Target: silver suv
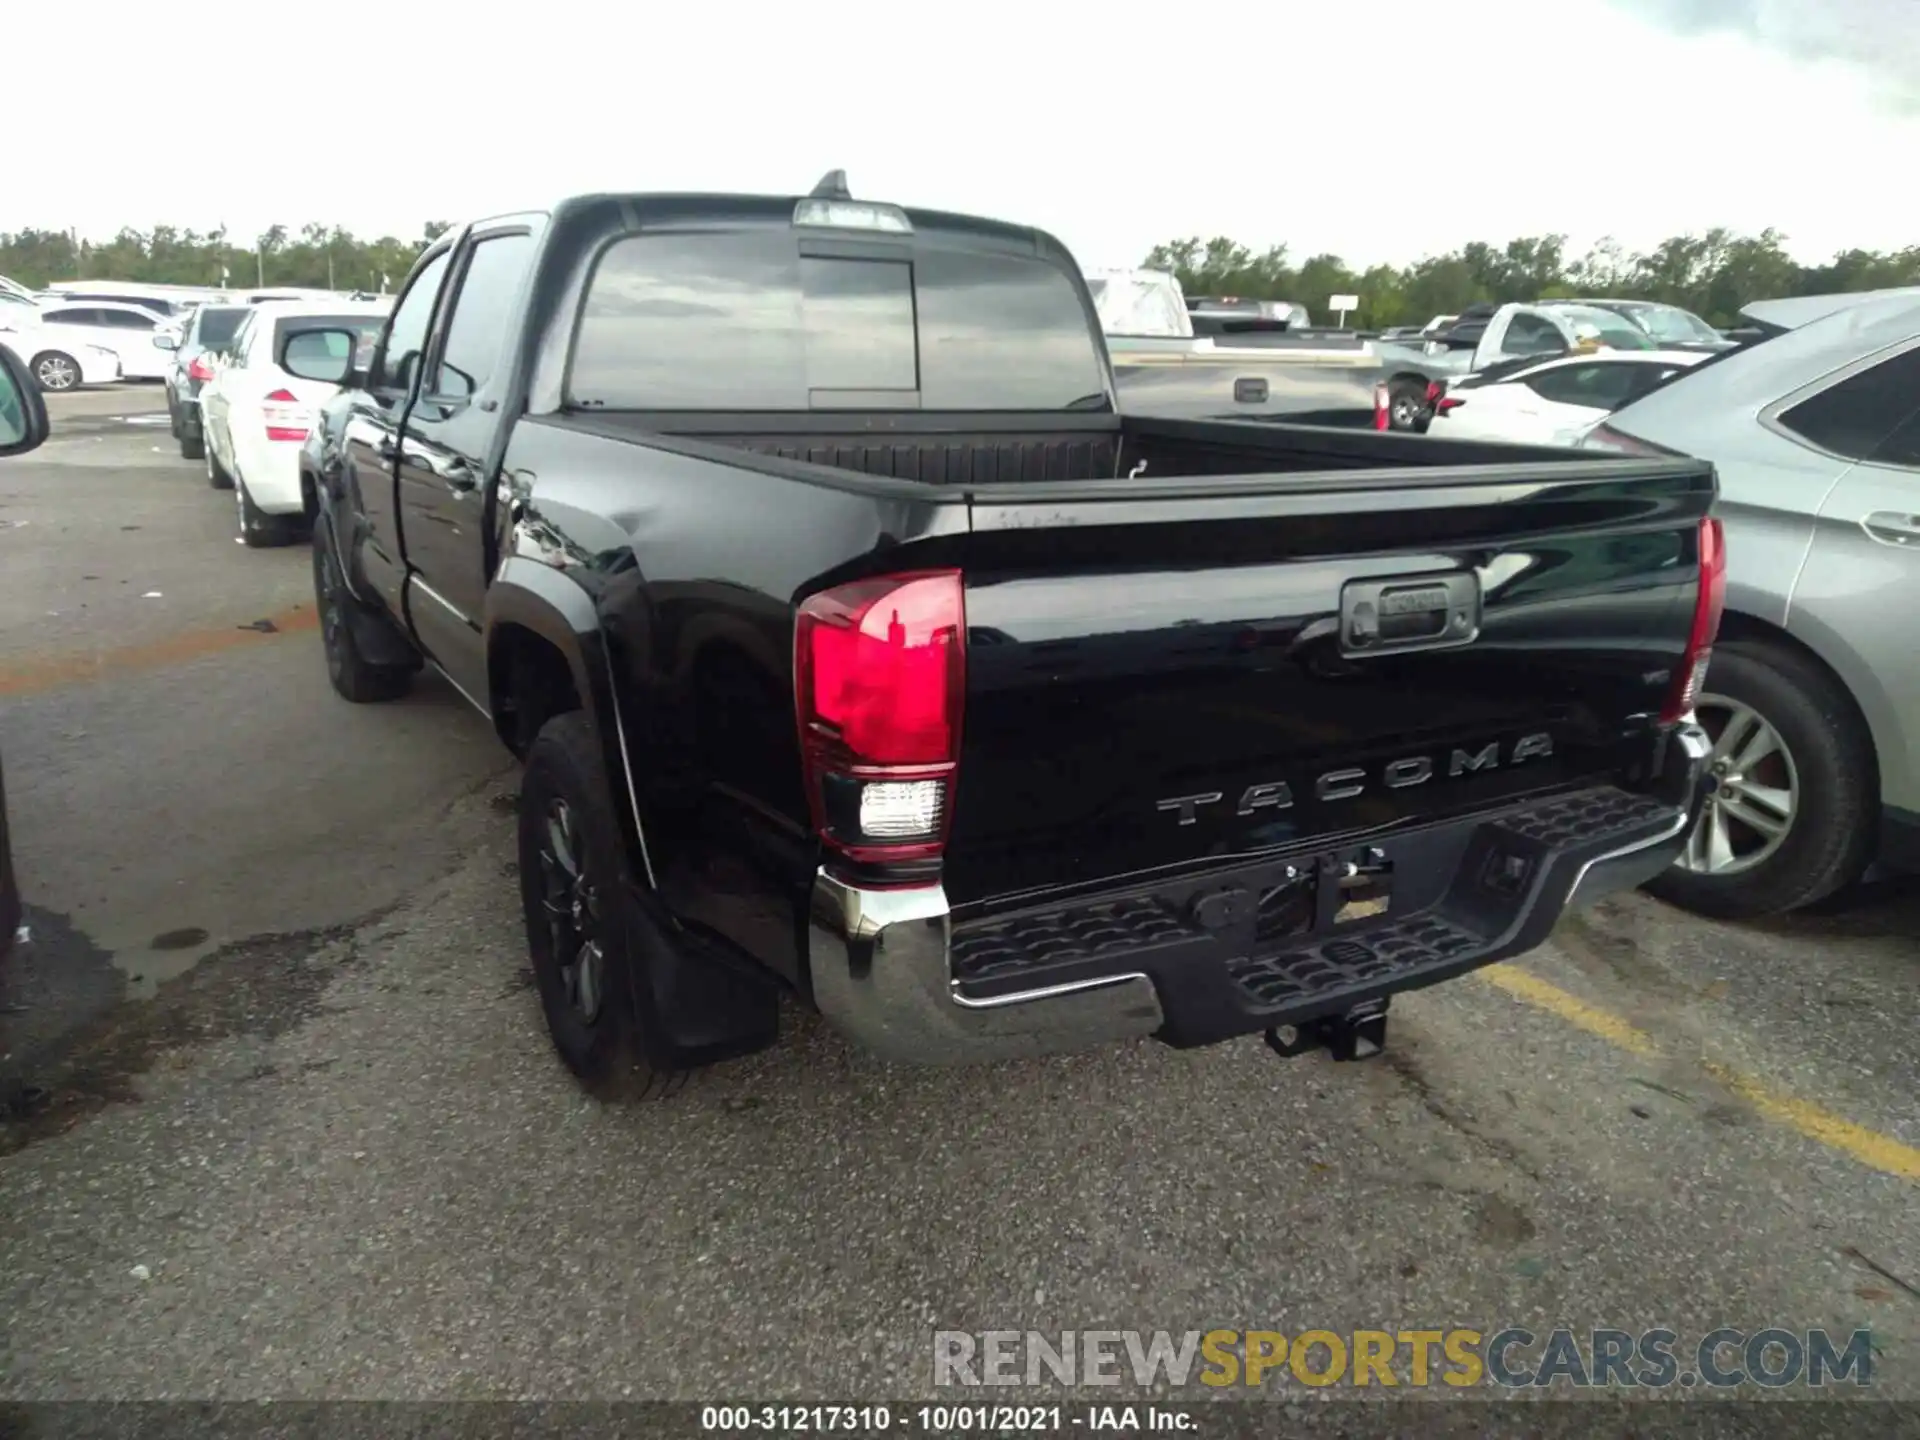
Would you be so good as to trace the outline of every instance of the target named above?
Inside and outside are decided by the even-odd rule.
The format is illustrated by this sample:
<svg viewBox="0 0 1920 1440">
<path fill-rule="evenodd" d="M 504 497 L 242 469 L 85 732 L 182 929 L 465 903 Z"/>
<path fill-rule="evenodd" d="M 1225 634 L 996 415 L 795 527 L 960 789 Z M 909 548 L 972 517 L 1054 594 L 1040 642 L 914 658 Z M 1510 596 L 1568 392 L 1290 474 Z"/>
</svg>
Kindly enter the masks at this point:
<svg viewBox="0 0 1920 1440">
<path fill-rule="evenodd" d="M 1765 337 L 1706 361 L 1623 408 L 1583 438 L 1584 446 L 1648 453 L 1675 452 L 1712 460 L 1718 469 L 1729 564 L 1725 614 L 1698 704 L 1699 718 L 1715 739 L 1715 791 L 1679 863 L 1647 888 L 1685 908 L 1724 918 L 1751 917 L 1803 907 L 1861 878 L 1870 867 L 1920 871 L 1920 412 L 1920 293 L 1886 292 L 1871 296 L 1805 297 L 1756 305 L 1744 312 Z"/>
</svg>

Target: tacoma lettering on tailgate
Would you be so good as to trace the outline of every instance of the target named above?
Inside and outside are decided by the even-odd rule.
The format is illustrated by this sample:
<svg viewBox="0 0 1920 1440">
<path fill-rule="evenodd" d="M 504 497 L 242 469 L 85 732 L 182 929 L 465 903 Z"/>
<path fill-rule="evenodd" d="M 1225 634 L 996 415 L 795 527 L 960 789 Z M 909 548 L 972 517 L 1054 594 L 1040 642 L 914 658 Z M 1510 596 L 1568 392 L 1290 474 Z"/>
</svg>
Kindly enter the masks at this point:
<svg viewBox="0 0 1920 1440">
<path fill-rule="evenodd" d="M 1352 799 L 1364 793 L 1374 782 L 1387 789 L 1402 789 L 1426 783 L 1437 777 L 1449 779 L 1553 754 L 1551 734 L 1533 733 L 1516 739 L 1503 762 L 1500 741 L 1490 741 L 1477 748 L 1454 747 L 1445 753 L 1418 754 L 1389 761 L 1375 768 L 1352 767 L 1326 771 L 1315 778 L 1309 787 L 1315 799 L 1324 802 Z M 1241 792 L 1234 813 L 1245 817 L 1264 809 L 1286 809 L 1294 804 L 1294 789 L 1288 781 L 1274 781 L 1250 785 Z M 1181 826 L 1197 823 L 1199 808 L 1223 802 L 1225 794 L 1215 791 L 1158 800 L 1156 810 L 1175 813 Z"/>
</svg>

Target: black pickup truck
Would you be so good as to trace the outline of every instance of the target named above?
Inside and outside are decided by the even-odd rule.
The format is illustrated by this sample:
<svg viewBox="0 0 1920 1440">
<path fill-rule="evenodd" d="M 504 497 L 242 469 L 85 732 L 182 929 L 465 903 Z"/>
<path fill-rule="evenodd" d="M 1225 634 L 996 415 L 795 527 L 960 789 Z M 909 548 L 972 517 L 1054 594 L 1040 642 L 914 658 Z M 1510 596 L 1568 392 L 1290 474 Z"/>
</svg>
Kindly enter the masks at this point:
<svg viewBox="0 0 1920 1440">
<path fill-rule="evenodd" d="M 1702 789 L 1707 745 L 1689 712 L 1715 627 L 1723 572 L 1710 465 L 1285 425 L 1124 417 L 1086 282 L 1060 243 L 1027 227 L 852 201 L 832 176 L 807 197 L 600 194 L 458 227 L 424 251 L 363 374 L 343 334 L 289 346 L 289 363 L 340 386 L 302 452 L 326 660 L 335 689 L 353 702 L 395 699 L 424 664 L 446 676 L 521 759 L 519 878 L 533 969 L 556 1049 L 590 1087 L 695 1066 L 770 1044 L 788 991 L 870 1051 L 907 1061 L 948 1062 L 1047 1052 L 1138 1035 L 1188 1047 L 1264 1032 L 1276 1050 L 1367 1054 L 1382 1041 L 1387 998 L 1535 947 L 1569 905 L 1648 879 L 1672 861 Z"/>
</svg>

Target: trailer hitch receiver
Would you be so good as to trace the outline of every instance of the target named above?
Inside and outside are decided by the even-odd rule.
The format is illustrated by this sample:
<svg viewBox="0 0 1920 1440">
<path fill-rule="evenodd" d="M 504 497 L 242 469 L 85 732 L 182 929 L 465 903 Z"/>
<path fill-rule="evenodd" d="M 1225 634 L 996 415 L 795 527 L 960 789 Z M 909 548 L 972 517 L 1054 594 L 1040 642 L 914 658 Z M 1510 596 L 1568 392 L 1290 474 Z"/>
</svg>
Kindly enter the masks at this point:
<svg viewBox="0 0 1920 1440">
<path fill-rule="evenodd" d="M 1266 1043 L 1278 1055 L 1289 1059 L 1323 1048 L 1336 1063 L 1363 1060 L 1380 1054 L 1385 1045 L 1389 999 L 1384 997 L 1360 1003 L 1341 1015 L 1323 1017 L 1297 1025 L 1282 1025 L 1266 1032 Z"/>
</svg>

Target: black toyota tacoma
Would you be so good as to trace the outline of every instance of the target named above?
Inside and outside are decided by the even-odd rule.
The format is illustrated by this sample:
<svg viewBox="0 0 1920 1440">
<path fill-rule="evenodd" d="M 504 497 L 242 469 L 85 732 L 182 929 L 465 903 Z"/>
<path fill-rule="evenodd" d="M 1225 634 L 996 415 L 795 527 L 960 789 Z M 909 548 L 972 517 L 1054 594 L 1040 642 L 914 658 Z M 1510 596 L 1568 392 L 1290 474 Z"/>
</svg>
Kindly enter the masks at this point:
<svg viewBox="0 0 1920 1440">
<path fill-rule="evenodd" d="M 1612 458 L 1349 429 L 1144 419 L 1116 413 L 1111 366 L 1080 270 L 1052 237 L 1008 223 L 852 201 L 836 173 L 806 197 L 598 194 L 456 228 L 421 255 L 364 373 L 341 334 L 288 345 L 288 366 L 341 385 L 302 451 L 326 660 L 334 688 L 352 702 L 395 699 L 424 665 L 445 675 L 524 762 L 518 808 L 519 879 L 534 976 L 558 1052 L 588 1085 L 671 1072 L 769 1045 L 785 990 L 874 1053 L 911 1062 L 983 1060 L 1143 1035 L 1188 1047 L 1264 1032 L 1277 1050 L 1367 1054 L 1380 1043 L 1386 999 L 1535 947 L 1567 907 L 1660 873 L 1682 844 L 1708 752 L 1690 705 L 1716 627 L 1722 570 L 1713 468 L 1687 459 Z"/>
</svg>

